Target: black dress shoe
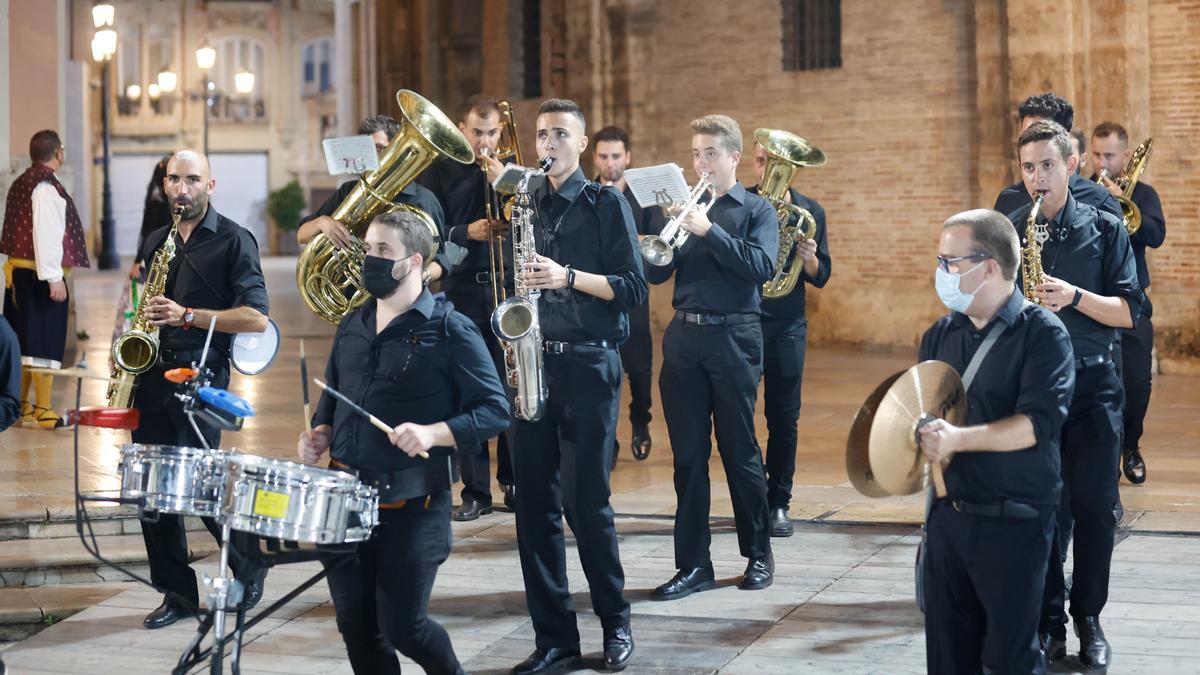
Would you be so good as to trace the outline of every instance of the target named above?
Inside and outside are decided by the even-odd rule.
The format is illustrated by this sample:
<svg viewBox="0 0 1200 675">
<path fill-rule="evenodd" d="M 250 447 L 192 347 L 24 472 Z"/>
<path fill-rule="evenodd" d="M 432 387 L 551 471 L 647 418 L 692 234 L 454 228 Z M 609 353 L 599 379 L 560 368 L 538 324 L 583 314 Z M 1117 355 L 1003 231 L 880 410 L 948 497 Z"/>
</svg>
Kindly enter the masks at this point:
<svg viewBox="0 0 1200 675">
<path fill-rule="evenodd" d="M 546 650 L 537 649 L 527 659 L 516 666 L 511 671 L 513 675 L 530 675 L 556 672 L 561 669 L 575 665 L 581 656 L 580 648 L 577 646 L 572 648 L 550 648 Z"/>
<path fill-rule="evenodd" d="M 455 510 L 452 517 L 454 521 L 462 522 L 477 520 L 481 515 L 486 515 L 492 513 L 494 509 L 490 504 L 485 505 L 473 500 L 465 500 L 462 505 Z"/>
<path fill-rule="evenodd" d="M 144 627 L 152 630 L 167 627 L 184 618 L 194 616 L 195 612 L 187 609 L 173 600 L 165 599 L 162 604 L 144 618 L 143 623 Z"/>
<path fill-rule="evenodd" d="M 773 554 L 769 552 L 766 556 L 751 559 L 738 586 L 742 590 L 760 590 L 771 586 L 773 582 L 774 566 Z"/>
<path fill-rule="evenodd" d="M 643 425 L 634 427 L 632 439 L 632 449 L 635 459 L 641 461 L 647 459 L 651 453 L 652 441 L 647 427 Z"/>
<path fill-rule="evenodd" d="M 1111 661 L 1111 648 L 1106 639 L 1097 616 L 1092 616 L 1074 620 L 1075 631 L 1080 640 L 1080 651 L 1079 658 L 1082 664 L 1090 670 L 1106 670 Z"/>
<path fill-rule="evenodd" d="M 682 598 L 697 592 L 713 589 L 716 585 L 713 569 L 709 566 L 682 569 L 677 572 L 670 581 L 654 589 L 651 595 L 652 600 L 672 600 Z"/>
<path fill-rule="evenodd" d="M 1131 484 L 1139 485 L 1145 482 L 1146 478 L 1146 468 L 1145 463 L 1138 448 L 1122 451 L 1122 468 L 1125 476 Z"/>
<path fill-rule="evenodd" d="M 794 527 L 789 517 L 787 508 L 773 508 L 770 514 L 770 537 L 791 537 L 794 533 Z"/>
<path fill-rule="evenodd" d="M 1055 638 L 1046 633 L 1038 635 L 1048 664 L 1056 663 L 1066 658 L 1066 644 L 1064 639 Z"/>
<path fill-rule="evenodd" d="M 512 485 L 502 485 L 503 495 L 503 503 L 506 509 L 511 512 L 515 512 L 515 487 Z"/>
<path fill-rule="evenodd" d="M 617 671 L 624 670 L 631 660 L 634 653 L 635 647 L 630 627 L 625 625 L 604 632 L 604 658 L 606 669 Z"/>
</svg>

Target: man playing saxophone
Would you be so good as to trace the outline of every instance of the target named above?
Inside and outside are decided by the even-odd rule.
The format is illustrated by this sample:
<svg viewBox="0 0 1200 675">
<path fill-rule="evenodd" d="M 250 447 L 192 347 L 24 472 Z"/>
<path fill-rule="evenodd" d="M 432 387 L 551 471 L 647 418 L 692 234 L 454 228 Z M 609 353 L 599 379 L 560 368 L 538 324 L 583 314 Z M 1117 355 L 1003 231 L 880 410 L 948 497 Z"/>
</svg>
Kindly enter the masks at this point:
<svg viewBox="0 0 1200 675">
<path fill-rule="evenodd" d="M 536 636 L 536 652 L 512 670 L 517 675 L 543 672 L 576 662 L 580 654 L 580 638 L 566 574 L 563 515 L 573 531 L 595 611 L 602 623 L 605 665 L 610 669 L 623 669 L 632 658 L 634 646 L 629 624 L 630 606 L 623 596 L 624 580 L 610 502 L 609 465 L 615 437 L 621 376 L 618 347 L 628 336 L 628 312 L 646 300 L 647 294 L 630 207 L 619 191 L 586 180 L 578 159 L 588 144 L 584 114 L 576 103 L 554 98 L 542 103 L 537 120 L 538 159 L 553 161 L 546 171 L 546 185 L 533 194 L 533 225 L 538 253 L 525 260 L 514 258 L 514 269 L 525 286 L 541 292 L 537 305 L 544 350 L 543 376 L 549 395 L 539 420 L 514 420 L 517 535 L 528 606 Z"/>
<path fill-rule="evenodd" d="M 1035 287 L 1035 295 L 1042 305 L 1059 316 L 1072 338 L 1076 384 L 1070 410 L 1061 432 L 1063 490 L 1058 528 L 1063 534 L 1070 526 L 1067 513 L 1074 517 L 1074 569 L 1069 606 L 1081 644 L 1080 660 L 1090 668 L 1107 668 L 1112 654 L 1098 620 L 1108 596 L 1109 573 L 1119 508 L 1118 463 L 1121 428 L 1121 386 L 1109 354 L 1118 328 L 1131 328 L 1142 304 L 1132 249 L 1120 219 L 1076 200 L 1068 186 L 1076 164 L 1067 131 L 1055 122 L 1041 121 L 1031 125 L 1020 135 L 1018 151 L 1023 182 L 1029 195 L 1042 194 L 1041 216 L 1046 236 L 1041 253 L 1045 281 Z M 1065 591 L 1061 552 L 1065 547 L 1066 536 L 1053 537 L 1041 627 L 1048 658 L 1053 662 L 1065 657 Z M 1030 206 L 1024 206 L 1007 216 L 1024 239 Z"/>
</svg>

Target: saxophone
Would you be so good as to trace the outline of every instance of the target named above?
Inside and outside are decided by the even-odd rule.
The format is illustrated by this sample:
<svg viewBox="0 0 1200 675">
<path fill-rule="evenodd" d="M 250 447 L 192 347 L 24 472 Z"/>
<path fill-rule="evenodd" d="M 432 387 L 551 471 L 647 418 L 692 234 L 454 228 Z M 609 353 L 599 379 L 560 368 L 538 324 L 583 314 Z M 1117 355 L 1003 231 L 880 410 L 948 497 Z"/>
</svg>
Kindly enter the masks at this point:
<svg viewBox="0 0 1200 675">
<path fill-rule="evenodd" d="M 539 290 L 528 288 L 523 280 L 523 272 L 536 253 L 533 223 L 533 210 L 528 184 L 533 176 L 542 174 L 551 166 L 552 158 L 539 160 L 539 169 L 527 170 L 519 182 L 515 196 L 510 222 L 513 249 L 514 295 L 501 302 L 495 309 L 491 318 L 491 327 L 503 347 L 507 385 L 515 390 L 514 411 L 517 418 L 526 421 L 536 421 L 543 415 L 548 394 L 543 370 L 543 343 L 538 316 Z"/>
<path fill-rule="evenodd" d="M 175 240 L 183 211 L 182 206 L 175 206 L 172 212 L 172 226 L 164 242 L 154 255 L 143 291 L 135 310 L 129 330 L 118 337 L 112 344 L 111 354 L 114 364 L 107 395 L 107 406 L 127 409 L 131 405 L 137 377 L 152 368 L 158 357 L 158 327 L 148 320 L 145 315 L 148 300 L 164 294 L 169 265 L 175 255 L 176 246 Z"/>
<path fill-rule="evenodd" d="M 1025 234 L 1026 244 L 1022 251 L 1022 280 L 1023 292 L 1026 298 L 1033 302 L 1041 304 L 1041 300 L 1036 297 L 1035 290 L 1036 286 L 1045 282 L 1045 276 L 1042 264 L 1042 245 L 1048 235 L 1045 224 L 1038 226 L 1036 220 L 1044 200 L 1044 193 L 1038 192 L 1027 220 Z"/>
</svg>

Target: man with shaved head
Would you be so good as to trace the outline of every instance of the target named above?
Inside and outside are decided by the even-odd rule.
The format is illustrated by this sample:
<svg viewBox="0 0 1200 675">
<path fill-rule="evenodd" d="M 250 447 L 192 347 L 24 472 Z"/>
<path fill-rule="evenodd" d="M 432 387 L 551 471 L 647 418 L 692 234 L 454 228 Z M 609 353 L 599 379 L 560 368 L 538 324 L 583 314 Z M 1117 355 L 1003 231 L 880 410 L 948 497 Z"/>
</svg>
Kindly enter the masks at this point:
<svg viewBox="0 0 1200 675">
<path fill-rule="evenodd" d="M 139 378 L 132 405 L 141 411 L 139 428 L 131 433 L 134 443 L 195 447 L 203 445 L 186 418 L 181 401 L 174 395 L 180 387 L 164 379 L 166 370 L 198 364 L 203 358 L 207 328 L 215 318 L 215 331 L 204 363 L 213 374 L 212 386 L 225 389 L 229 382 L 229 357 L 232 335 L 241 332 L 261 332 L 267 328 L 268 299 L 256 241 L 250 232 L 216 211 L 209 202 L 215 187 L 207 157 L 192 150 L 179 150 L 169 160 L 163 188 L 171 208 L 180 212 L 174 257 L 169 264 L 165 292 L 147 300 L 146 317 L 159 328 L 159 361 Z M 150 629 L 165 627 L 195 612 L 199 601 L 195 573 L 188 565 L 185 529 L 182 516 L 160 513 L 157 522 L 141 522 L 154 585 L 167 593 L 162 605 L 147 616 L 143 624 Z M 230 558 L 230 567 L 247 586 L 245 603 L 249 608 L 260 598 L 265 571 L 244 557 L 234 546 Z M 170 225 L 148 234 L 138 255 L 149 265 L 171 231 Z M 209 447 L 220 446 L 220 429 L 199 419 L 195 421 Z M 212 519 L 203 519 L 207 528 L 219 539 L 220 530 Z"/>
</svg>

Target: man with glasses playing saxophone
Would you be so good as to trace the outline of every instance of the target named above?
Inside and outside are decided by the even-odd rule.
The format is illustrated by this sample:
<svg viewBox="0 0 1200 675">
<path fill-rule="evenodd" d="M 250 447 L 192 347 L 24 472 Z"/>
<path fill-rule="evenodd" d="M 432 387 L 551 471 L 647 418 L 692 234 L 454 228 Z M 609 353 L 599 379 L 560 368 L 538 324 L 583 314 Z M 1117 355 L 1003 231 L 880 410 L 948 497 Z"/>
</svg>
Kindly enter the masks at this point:
<svg viewBox="0 0 1200 675">
<path fill-rule="evenodd" d="M 1118 481 L 1122 389 L 1109 354 L 1118 328 L 1131 328 L 1143 302 L 1132 251 L 1123 223 L 1116 217 L 1076 200 L 1068 185 L 1076 164 L 1068 132 L 1056 122 L 1040 121 L 1023 130 L 1018 143 L 1021 173 L 1028 195 L 1042 194 L 1036 239 L 1040 240 L 1043 278 L 1033 280 L 1033 300 L 1056 313 L 1071 335 L 1076 381 L 1070 410 L 1061 432 L 1063 490 L 1059 512 L 1059 531 L 1068 528 L 1067 513 L 1074 517 L 1074 568 L 1069 607 L 1081 642 L 1080 661 L 1089 668 L 1102 669 L 1110 664 L 1111 652 L 1098 619 L 1107 600 L 1110 569 L 1119 504 Z M 1040 631 L 1050 662 L 1065 658 L 1065 587 L 1061 553 L 1066 537 L 1053 537 Z M 1027 247 L 1039 243 L 1027 241 L 1026 232 L 1031 206 L 1022 207 L 1008 215 Z"/>
</svg>

